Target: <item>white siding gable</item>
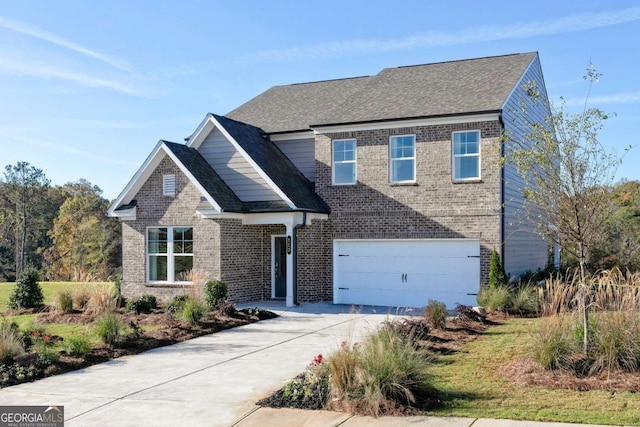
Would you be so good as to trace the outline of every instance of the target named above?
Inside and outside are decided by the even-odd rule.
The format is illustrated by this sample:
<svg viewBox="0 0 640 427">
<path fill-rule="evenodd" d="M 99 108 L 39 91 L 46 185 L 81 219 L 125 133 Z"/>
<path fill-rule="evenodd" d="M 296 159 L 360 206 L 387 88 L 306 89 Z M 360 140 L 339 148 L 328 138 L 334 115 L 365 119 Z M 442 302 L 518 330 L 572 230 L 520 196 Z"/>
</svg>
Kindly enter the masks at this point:
<svg viewBox="0 0 640 427">
<path fill-rule="evenodd" d="M 315 138 L 310 138 L 276 141 L 274 142 L 280 149 L 302 173 L 310 182 L 315 182 Z"/>
<path fill-rule="evenodd" d="M 253 201 L 279 201 L 283 199 L 277 194 L 273 190 L 251 165 L 235 148 L 226 138 L 219 129 L 214 128 L 204 140 L 198 148 L 198 150 L 205 159 L 238 197 L 242 201 L 250 202 Z"/>
</svg>

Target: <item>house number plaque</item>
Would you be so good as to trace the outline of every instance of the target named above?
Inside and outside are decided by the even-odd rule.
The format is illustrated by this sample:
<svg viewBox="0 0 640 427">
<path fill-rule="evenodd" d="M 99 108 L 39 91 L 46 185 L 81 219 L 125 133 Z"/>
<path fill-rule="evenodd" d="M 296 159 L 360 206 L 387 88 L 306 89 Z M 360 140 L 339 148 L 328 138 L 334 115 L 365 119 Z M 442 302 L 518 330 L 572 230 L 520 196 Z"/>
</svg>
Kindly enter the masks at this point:
<svg viewBox="0 0 640 427">
<path fill-rule="evenodd" d="M 291 248 L 291 236 L 287 236 L 286 241 L 286 250 L 287 254 L 291 254 L 292 249 Z"/>
</svg>

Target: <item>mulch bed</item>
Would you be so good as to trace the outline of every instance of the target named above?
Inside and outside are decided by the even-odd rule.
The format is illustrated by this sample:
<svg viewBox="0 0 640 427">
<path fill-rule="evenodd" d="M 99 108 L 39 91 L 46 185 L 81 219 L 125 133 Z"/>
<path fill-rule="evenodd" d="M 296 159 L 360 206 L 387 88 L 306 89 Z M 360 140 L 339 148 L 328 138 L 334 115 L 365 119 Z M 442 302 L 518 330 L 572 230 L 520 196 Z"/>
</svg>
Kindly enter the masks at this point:
<svg viewBox="0 0 640 427">
<path fill-rule="evenodd" d="M 79 369 L 128 355 L 138 354 L 151 349 L 174 344 L 201 336 L 275 317 L 274 313 L 264 310 L 239 310 L 229 315 L 216 314 L 207 316 L 198 324 L 190 324 L 177 320 L 159 308 L 148 314 L 125 313 L 123 309 L 118 309 L 118 316 L 121 321 L 129 325 L 133 325 L 135 329 L 145 325 L 161 325 L 156 329 L 145 331 L 138 329 L 138 333 L 134 333 L 123 336 L 113 347 L 107 345 L 93 346 L 87 355 L 83 358 L 76 358 L 62 352 L 57 363 L 44 368 L 44 376 L 55 375 Z M 51 312 L 38 317 L 34 322 L 35 326 L 41 325 L 46 328 L 47 323 L 85 324 L 89 327 L 95 316 L 78 311 L 66 314 Z M 31 359 L 27 356 L 26 360 Z"/>
<path fill-rule="evenodd" d="M 491 325 L 499 324 L 505 317 L 500 314 L 495 315 L 491 314 L 487 317 L 476 316 L 469 318 L 462 316 L 448 323 L 445 329 L 430 330 L 428 337 L 416 341 L 417 345 L 435 357 L 439 355 L 450 354 L 460 350 L 466 343 L 480 338 L 485 330 Z M 356 404 L 345 408 L 345 402 L 337 401 L 325 401 L 316 395 L 306 397 L 302 399 L 293 399 L 285 397 L 285 392 L 283 387 L 256 403 L 261 406 L 277 408 L 320 409 L 326 409 L 359 414 L 366 414 L 366 409 L 360 408 Z M 423 411 L 437 406 L 440 402 L 429 396 L 421 396 L 413 407 L 392 401 L 386 401 L 379 411 L 385 415 L 402 416 L 419 415 Z M 415 324 L 423 321 L 419 318 L 405 320 L 401 322 L 407 332 L 421 330 L 421 328 L 411 328 Z M 302 373 L 295 378 L 301 380 L 306 376 Z"/>
<path fill-rule="evenodd" d="M 511 361 L 501 369 L 501 374 L 520 386 L 527 387 L 533 386 L 548 389 L 562 389 L 579 391 L 600 390 L 610 391 L 612 395 L 619 391 L 628 391 L 634 393 L 640 391 L 640 373 L 633 373 L 617 371 L 611 372 L 605 372 L 587 377 L 577 377 L 575 373 L 563 370 L 546 370 L 529 356 Z"/>
</svg>

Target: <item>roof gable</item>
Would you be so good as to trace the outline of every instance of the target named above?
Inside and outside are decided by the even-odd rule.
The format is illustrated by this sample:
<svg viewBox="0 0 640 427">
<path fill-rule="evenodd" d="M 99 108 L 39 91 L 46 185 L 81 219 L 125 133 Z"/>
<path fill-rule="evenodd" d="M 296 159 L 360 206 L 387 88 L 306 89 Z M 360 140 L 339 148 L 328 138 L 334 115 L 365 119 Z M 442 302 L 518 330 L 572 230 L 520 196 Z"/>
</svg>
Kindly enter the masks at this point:
<svg viewBox="0 0 640 427">
<path fill-rule="evenodd" d="M 196 187 L 209 204 L 218 212 L 227 211 L 241 211 L 242 205 L 235 195 L 196 150 L 191 149 L 184 145 L 161 140 L 156 145 L 145 161 L 125 188 L 110 206 L 107 213 L 110 216 L 120 216 L 117 212 L 126 206 L 135 206 L 134 198 L 165 156 L 169 156 L 179 168 Z"/>
<path fill-rule="evenodd" d="M 288 206 L 289 210 L 305 210 L 324 213 L 330 211 L 327 206 L 312 189 L 312 185 L 309 181 L 268 137 L 261 129 L 221 116 L 213 114 L 208 114 L 195 132 L 189 139 L 187 145 L 192 148 L 199 149 L 210 133 L 217 128 L 282 199 Z M 245 208 L 251 207 L 262 206 L 261 204 L 253 204 L 244 202 Z M 271 207 L 275 207 L 279 203 L 267 203 Z"/>
<path fill-rule="evenodd" d="M 499 110 L 537 53 L 527 53 L 385 69 L 374 76 L 274 87 L 227 114 L 229 118 L 256 126 L 269 133 L 288 132 L 303 130 L 315 125 L 337 124 L 490 112 Z"/>
</svg>

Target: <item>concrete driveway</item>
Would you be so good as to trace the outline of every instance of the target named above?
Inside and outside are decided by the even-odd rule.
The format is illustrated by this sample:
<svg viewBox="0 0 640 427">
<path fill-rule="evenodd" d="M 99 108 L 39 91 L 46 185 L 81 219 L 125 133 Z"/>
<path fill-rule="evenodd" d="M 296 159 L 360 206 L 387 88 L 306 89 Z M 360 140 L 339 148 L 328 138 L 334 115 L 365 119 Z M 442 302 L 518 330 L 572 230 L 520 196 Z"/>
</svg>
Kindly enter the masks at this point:
<svg viewBox="0 0 640 427">
<path fill-rule="evenodd" d="M 390 315 L 385 308 L 379 313 L 373 307 L 354 313 L 352 307 L 321 303 L 304 305 L 290 310 L 276 303 L 266 307 L 279 313 L 281 317 L 205 336 L 178 344 L 152 350 L 138 355 L 125 357 L 84 369 L 0 390 L 0 405 L 64 405 L 66 426 L 230 426 L 256 409 L 255 402 L 281 386 L 286 381 L 301 372 L 318 353 L 327 354 L 336 348 L 344 340 L 359 340 Z"/>
</svg>

